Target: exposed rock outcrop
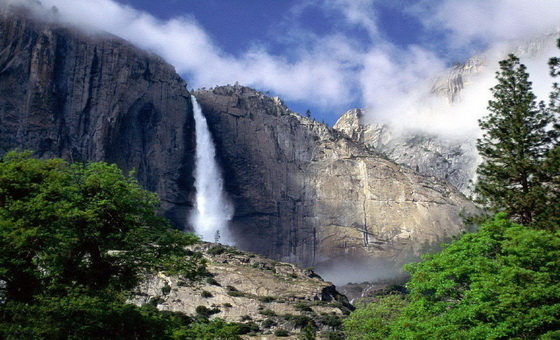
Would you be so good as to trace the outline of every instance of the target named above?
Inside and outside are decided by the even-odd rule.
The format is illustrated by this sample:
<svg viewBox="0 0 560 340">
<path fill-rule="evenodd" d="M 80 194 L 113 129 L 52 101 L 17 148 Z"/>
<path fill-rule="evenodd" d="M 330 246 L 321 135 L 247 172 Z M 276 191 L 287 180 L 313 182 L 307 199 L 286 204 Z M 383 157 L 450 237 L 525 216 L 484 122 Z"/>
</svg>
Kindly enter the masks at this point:
<svg viewBox="0 0 560 340">
<path fill-rule="evenodd" d="M 301 269 L 291 264 L 276 261 L 254 254 L 243 252 L 235 248 L 206 243 L 193 247 L 193 251 L 201 251 L 208 263 L 207 268 L 209 275 L 207 279 L 197 282 L 186 282 L 174 277 L 169 277 L 161 274 L 152 276 L 138 288 L 138 294 L 130 301 L 140 305 L 152 302 L 158 309 L 182 312 L 193 317 L 202 316 L 207 312 L 211 318 L 222 318 L 229 322 L 243 322 L 260 329 L 258 333 L 269 332 L 279 328 L 298 333 L 310 321 L 322 332 L 332 331 L 338 329 L 342 318 L 353 309 L 345 296 L 341 295 L 331 283 L 324 281 L 309 269 Z"/>
<path fill-rule="evenodd" d="M 473 139 L 446 138 L 432 134 L 418 132 L 396 131 L 386 124 L 369 124 L 361 119 L 366 113 L 360 109 L 352 109 L 341 116 L 334 126 L 335 129 L 368 146 L 374 148 L 396 162 L 427 176 L 433 176 L 449 182 L 465 194 L 471 194 L 470 181 L 474 179 L 478 162 L 478 156 Z"/>
<path fill-rule="evenodd" d="M 336 261 L 349 261 L 353 263 L 368 259 L 380 259 L 399 263 L 419 254 L 424 248 L 464 231 L 459 214 L 476 212 L 476 208 L 455 188 L 434 178 L 424 177 L 407 168 L 385 159 L 371 148 L 321 124 L 292 112 L 277 98 L 270 98 L 254 90 L 237 85 L 198 91 L 194 93 L 203 109 L 216 142 L 219 155 L 224 168 L 226 188 L 235 203 L 235 215 L 232 222 L 240 247 L 275 258 L 307 266 L 331 265 Z"/>
<path fill-rule="evenodd" d="M 0 155 L 11 149 L 28 149 L 43 157 L 61 157 L 75 161 L 106 161 L 115 163 L 126 172 L 136 169 L 138 179 L 143 186 L 160 194 L 164 214 L 172 219 L 177 227 L 182 227 L 189 207 L 188 195 L 193 191 L 192 171 L 194 143 L 192 110 L 185 82 L 175 72 L 174 68 L 157 56 L 136 48 L 119 38 L 105 34 L 82 33 L 76 29 L 57 24 L 28 19 L 29 11 L 22 9 L 15 11 L 2 8 L 0 12 Z"/>
</svg>

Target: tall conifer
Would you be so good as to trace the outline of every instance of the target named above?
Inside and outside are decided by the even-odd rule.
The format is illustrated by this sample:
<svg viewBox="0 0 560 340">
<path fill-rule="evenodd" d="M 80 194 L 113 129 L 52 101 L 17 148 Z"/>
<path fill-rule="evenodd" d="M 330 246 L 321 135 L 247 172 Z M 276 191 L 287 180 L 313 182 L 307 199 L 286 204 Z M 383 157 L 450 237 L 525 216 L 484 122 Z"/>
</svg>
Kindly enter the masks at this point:
<svg viewBox="0 0 560 340">
<path fill-rule="evenodd" d="M 546 186 L 542 181 L 547 153 L 550 151 L 551 135 L 548 130 L 554 120 L 551 110 L 547 109 L 543 102 L 537 103 L 525 67 L 515 55 L 509 55 L 508 59 L 500 61 L 500 70 L 496 76 L 498 83 L 492 90 L 495 99 L 489 101 L 488 115 L 479 121 L 480 126 L 484 133 L 481 139 L 477 140 L 477 148 L 483 160 L 477 171 L 478 179 L 475 189 L 480 201 L 493 211 L 504 211 L 512 218 L 520 223 L 527 225 L 540 218 L 548 208 Z"/>
</svg>

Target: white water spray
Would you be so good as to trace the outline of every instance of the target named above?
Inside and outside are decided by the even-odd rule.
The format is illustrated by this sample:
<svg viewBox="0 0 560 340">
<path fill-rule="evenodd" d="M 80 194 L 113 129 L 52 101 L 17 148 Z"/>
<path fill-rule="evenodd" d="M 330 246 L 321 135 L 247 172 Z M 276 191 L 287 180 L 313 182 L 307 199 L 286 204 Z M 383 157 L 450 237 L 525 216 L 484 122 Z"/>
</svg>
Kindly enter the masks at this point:
<svg viewBox="0 0 560 340">
<path fill-rule="evenodd" d="M 196 199 L 194 210 L 191 212 L 190 221 L 194 227 L 195 233 L 201 236 L 204 241 L 213 242 L 219 238 L 220 243 L 233 245 L 233 238 L 228 228 L 228 224 L 233 215 L 233 208 L 231 204 L 225 196 L 223 189 L 223 179 L 215 156 L 216 152 L 214 144 L 208 127 L 206 118 L 202 115 L 202 110 L 195 97 L 191 95 L 193 107 L 196 133 L 196 162 L 194 175 L 195 177 Z"/>
</svg>

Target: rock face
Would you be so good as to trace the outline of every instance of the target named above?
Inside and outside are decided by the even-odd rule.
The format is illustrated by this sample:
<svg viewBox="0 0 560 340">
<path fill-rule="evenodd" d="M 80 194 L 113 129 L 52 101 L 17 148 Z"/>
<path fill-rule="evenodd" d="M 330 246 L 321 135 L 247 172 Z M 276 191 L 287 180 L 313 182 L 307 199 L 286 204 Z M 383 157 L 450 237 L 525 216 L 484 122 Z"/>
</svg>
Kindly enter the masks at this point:
<svg viewBox="0 0 560 340">
<path fill-rule="evenodd" d="M 373 149 L 323 125 L 288 110 L 278 98 L 271 98 L 248 88 L 236 85 L 198 91 L 194 93 L 203 109 L 214 137 L 224 171 L 226 188 L 235 203 L 235 215 L 232 222 L 235 235 L 241 248 L 293 263 L 318 267 L 338 261 L 355 263 L 365 259 L 380 259 L 399 263 L 419 254 L 424 248 L 464 231 L 458 214 L 475 212 L 476 208 L 457 190 L 444 182 L 417 174 L 412 170 L 385 159 Z"/>
<path fill-rule="evenodd" d="M 436 95 L 445 96 L 449 102 L 454 102 L 461 91 L 464 87 L 469 85 L 470 76 L 480 73 L 485 67 L 487 62 L 485 55 L 480 56 L 476 56 L 469 59 L 464 63 L 457 64 L 450 68 L 448 72 L 437 78 L 432 87 L 431 92 Z"/>
<path fill-rule="evenodd" d="M 31 150 L 41 157 L 61 157 L 74 161 L 106 161 L 115 163 L 126 172 L 136 169 L 138 179 L 144 187 L 159 194 L 164 214 L 172 219 L 177 226 L 183 227 L 189 205 L 188 195 L 192 192 L 193 182 L 192 174 L 194 142 L 192 110 L 185 82 L 175 73 L 174 68 L 155 55 L 139 50 L 121 39 L 105 34 L 86 34 L 62 25 L 27 19 L 29 10 L 0 8 L 0 155 L 14 148 Z"/>
<path fill-rule="evenodd" d="M 341 116 L 334 126 L 335 129 L 368 146 L 374 148 L 396 162 L 411 168 L 420 173 L 429 176 L 433 176 L 449 182 L 465 194 L 471 194 L 470 181 L 474 179 L 478 162 L 478 156 L 474 141 L 470 139 L 445 139 L 439 136 L 416 132 L 402 132 L 394 131 L 390 126 L 383 124 L 370 124 L 362 121 L 362 117 L 366 114 L 364 110 L 358 109 L 352 109 Z"/>
<path fill-rule="evenodd" d="M 331 283 L 324 281 L 310 270 L 299 268 L 291 264 L 279 262 L 254 254 L 242 252 L 235 248 L 206 243 L 192 248 L 194 252 L 199 250 L 207 261 L 208 278 L 199 282 L 185 282 L 176 277 L 169 277 L 161 274 L 152 276 L 138 288 L 138 292 L 131 301 L 139 305 L 154 303 L 158 309 L 181 312 L 194 317 L 199 316 L 206 311 L 212 311 L 210 318 L 222 318 L 229 322 L 243 322 L 259 328 L 261 333 L 281 328 L 296 333 L 310 321 L 314 323 L 321 332 L 335 331 L 339 328 L 341 319 L 353 308 L 345 296 L 341 295 Z"/>
</svg>

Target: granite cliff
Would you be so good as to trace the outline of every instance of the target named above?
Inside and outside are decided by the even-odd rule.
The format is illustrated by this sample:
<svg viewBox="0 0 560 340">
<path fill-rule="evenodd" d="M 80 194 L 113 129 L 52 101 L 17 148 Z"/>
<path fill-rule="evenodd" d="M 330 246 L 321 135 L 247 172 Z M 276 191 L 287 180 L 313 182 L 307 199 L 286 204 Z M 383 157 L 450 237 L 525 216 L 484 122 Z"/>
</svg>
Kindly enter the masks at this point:
<svg viewBox="0 0 560 340">
<path fill-rule="evenodd" d="M 336 262 L 351 263 L 359 270 L 357 263 L 373 259 L 395 263 L 402 263 L 420 254 L 423 250 L 465 230 L 459 215 L 473 213 L 477 210 L 457 189 L 435 178 L 422 176 L 410 169 L 396 164 L 366 145 L 324 125 L 292 112 L 277 98 L 270 98 L 261 93 L 243 86 L 235 85 L 194 92 L 207 117 L 224 170 L 226 189 L 235 203 L 235 214 L 231 225 L 241 248 L 293 263 L 316 266 L 319 270 Z"/>
<path fill-rule="evenodd" d="M 478 161 L 478 155 L 476 149 L 475 140 L 468 137 L 460 138 L 447 138 L 433 134 L 414 131 L 398 131 L 386 124 L 370 124 L 362 119 L 367 113 L 361 109 L 352 109 L 343 114 L 335 124 L 334 129 L 343 133 L 358 141 L 383 153 L 392 160 L 427 176 L 433 176 L 449 182 L 465 194 L 471 194 L 470 181 L 474 180 Z"/>
<path fill-rule="evenodd" d="M 30 20 L 31 13 L 25 9 L 7 9 L 4 4 L 0 9 L 0 155 L 11 149 L 28 149 L 43 157 L 61 157 L 75 161 L 105 161 L 115 163 L 125 171 L 135 170 L 140 183 L 148 189 L 158 193 L 162 201 L 162 212 L 174 221 L 176 226 L 182 226 L 190 204 L 188 197 L 193 189 L 192 171 L 194 150 L 193 120 L 189 94 L 186 89 L 186 83 L 176 73 L 173 67 L 157 56 L 134 47 L 122 39 L 103 33 L 88 33 L 43 19 Z"/>
</svg>

